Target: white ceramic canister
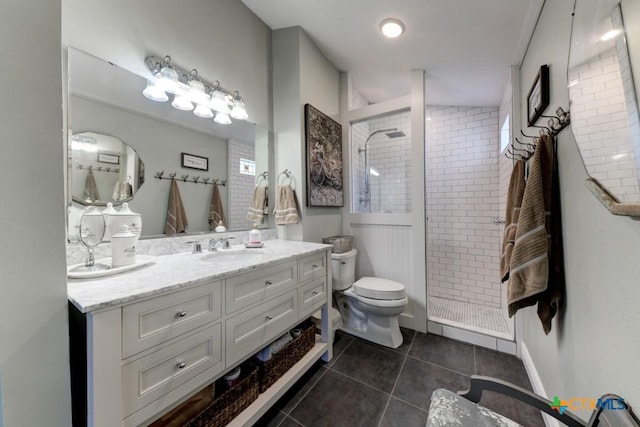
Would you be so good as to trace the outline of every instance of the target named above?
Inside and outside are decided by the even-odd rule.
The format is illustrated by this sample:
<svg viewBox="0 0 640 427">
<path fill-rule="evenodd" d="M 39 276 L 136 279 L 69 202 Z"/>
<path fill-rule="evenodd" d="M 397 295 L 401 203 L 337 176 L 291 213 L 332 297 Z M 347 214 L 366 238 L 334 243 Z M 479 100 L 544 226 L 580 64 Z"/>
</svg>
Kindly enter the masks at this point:
<svg viewBox="0 0 640 427">
<path fill-rule="evenodd" d="M 142 226 L 141 214 L 131 211 L 127 203 L 125 202 L 117 213 L 111 216 L 109 220 L 111 235 L 120 231 L 122 226 L 126 225 L 130 231 L 136 235 L 136 240 L 140 237 Z"/>
<path fill-rule="evenodd" d="M 113 234 L 111 237 L 112 261 L 112 267 L 120 267 L 135 264 L 136 262 L 136 247 L 137 237 L 135 233 L 130 230 L 126 225 L 123 225 L 118 233 Z"/>
<path fill-rule="evenodd" d="M 106 207 L 102 212 L 104 219 L 106 228 L 105 229 L 105 233 L 102 241 L 111 241 L 111 230 L 112 232 L 111 223 L 111 218 L 119 213 L 113 208 L 113 203 L 109 202 Z M 117 230 L 118 229 L 112 229 Z"/>
</svg>

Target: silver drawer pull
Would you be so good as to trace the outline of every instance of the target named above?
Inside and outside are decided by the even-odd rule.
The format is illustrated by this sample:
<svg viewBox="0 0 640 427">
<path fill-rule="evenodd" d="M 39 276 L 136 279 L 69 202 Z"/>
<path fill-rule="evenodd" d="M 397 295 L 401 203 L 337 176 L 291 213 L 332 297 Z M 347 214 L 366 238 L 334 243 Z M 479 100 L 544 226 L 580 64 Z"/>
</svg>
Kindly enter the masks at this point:
<svg viewBox="0 0 640 427">
<path fill-rule="evenodd" d="M 314 269 L 318 268 L 318 266 L 314 264 L 313 266 L 312 264 L 312 268 Z"/>
<path fill-rule="evenodd" d="M 186 367 L 186 362 L 178 362 L 176 365 L 176 366 L 178 369 L 182 369 Z"/>
<path fill-rule="evenodd" d="M 315 289 L 312 293 L 314 294 L 312 295 L 318 295 L 320 292 L 316 290 Z"/>
<path fill-rule="evenodd" d="M 266 320 L 272 320 L 273 318 L 273 316 L 271 315 L 267 315 L 266 318 Z"/>
<path fill-rule="evenodd" d="M 176 314 L 176 317 L 181 318 L 183 318 L 187 316 L 187 312 L 185 311 L 181 311 Z"/>
<path fill-rule="evenodd" d="M 273 284 L 274 283 L 270 280 L 267 280 L 265 283 L 266 286 L 269 286 Z"/>
</svg>

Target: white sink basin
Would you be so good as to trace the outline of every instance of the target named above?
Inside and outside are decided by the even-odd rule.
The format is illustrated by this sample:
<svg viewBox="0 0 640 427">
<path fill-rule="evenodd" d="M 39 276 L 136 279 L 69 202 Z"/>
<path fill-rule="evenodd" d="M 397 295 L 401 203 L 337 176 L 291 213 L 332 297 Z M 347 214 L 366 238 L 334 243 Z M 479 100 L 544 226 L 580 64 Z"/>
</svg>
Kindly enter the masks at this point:
<svg viewBox="0 0 640 427">
<path fill-rule="evenodd" d="M 226 249 L 219 249 L 218 251 L 206 253 L 199 258 L 201 261 L 212 262 L 250 262 L 259 260 L 263 255 L 263 251 L 258 249 L 249 249 L 242 247 Z"/>
</svg>

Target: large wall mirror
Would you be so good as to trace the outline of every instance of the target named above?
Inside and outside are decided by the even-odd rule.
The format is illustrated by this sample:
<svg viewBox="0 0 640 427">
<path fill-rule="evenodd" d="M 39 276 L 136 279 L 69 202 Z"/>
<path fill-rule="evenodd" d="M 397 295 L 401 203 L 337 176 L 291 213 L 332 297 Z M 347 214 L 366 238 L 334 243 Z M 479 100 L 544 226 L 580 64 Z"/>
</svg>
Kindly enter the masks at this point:
<svg viewBox="0 0 640 427">
<path fill-rule="evenodd" d="M 235 121 L 229 125 L 221 125 L 188 112 L 176 110 L 168 103 L 155 103 L 141 95 L 147 79 L 74 48 L 68 48 L 68 83 L 67 190 L 69 239 L 73 241 L 78 213 L 88 205 L 104 206 L 108 201 L 117 206 L 126 200 L 131 210 L 143 215 L 142 237 L 163 236 L 171 180 L 167 179 L 174 172 L 189 223 L 187 233 L 201 233 L 211 231 L 208 219 L 213 180 L 217 180 L 229 231 L 248 229 L 254 224 L 246 218 L 255 186 L 269 186 L 269 161 L 273 158 L 270 132 L 247 121 Z M 266 215 L 261 227 L 273 226 L 272 215 Z M 197 161 L 194 165 L 183 162 L 183 152 L 191 156 L 186 159 Z M 206 166 L 200 162 L 206 158 Z"/>
<path fill-rule="evenodd" d="M 589 175 L 588 186 L 613 213 L 636 216 L 640 214 L 640 143 L 640 120 L 638 110 L 638 89 L 634 83 L 638 78 L 637 74 L 640 69 L 640 41 L 638 31 L 640 20 L 638 2 L 633 0 L 576 0 L 572 31 L 568 70 L 568 80 L 572 128 L 578 146 Z"/>
</svg>

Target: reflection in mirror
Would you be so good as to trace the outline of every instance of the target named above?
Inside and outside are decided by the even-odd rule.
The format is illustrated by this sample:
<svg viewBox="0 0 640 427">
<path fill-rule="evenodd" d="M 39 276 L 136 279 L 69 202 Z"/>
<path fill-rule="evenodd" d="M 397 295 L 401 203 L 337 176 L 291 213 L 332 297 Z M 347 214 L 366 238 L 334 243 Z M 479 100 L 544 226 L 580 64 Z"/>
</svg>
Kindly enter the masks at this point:
<svg viewBox="0 0 640 427">
<path fill-rule="evenodd" d="M 610 193 L 623 203 L 640 203 L 640 125 L 634 81 L 632 71 L 632 55 L 629 51 L 625 34 L 624 20 L 619 0 L 577 0 L 573 23 L 568 72 L 571 119 L 573 132 L 589 175 L 594 178 Z"/>
<path fill-rule="evenodd" d="M 115 206 L 132 199 L 135 193 L 144 182 L 144 165 L 133 149 L 117 138 L 92 132 L 82 132 L 71 136 L 68 167 L 69 190 L 73 201 L 86 206 L 105 206 L 107 202 L 111 202 Z"/>
<path fill-rule="evenodd" d="M 132 211 L 142 214 L 142 237 L 163 236 L 171 180 L 155 178 L 162 171 L 165 178 L 175 173 L 188 221 L 187 234 L 210 232 L 217 224 L 210 225 L 208 220 L 213 187 L 210 183 L 217 179 L 223 209 L 228 222 L 225 227 L 231 231 L 251 228 L 252 223 L 246 219 L 256 182 L 256 175 L 268 171 L 272 133 L 240 119 L 229 125 L 221 125 L 188 112 L 176 110 L 167 103 L 151 102 L 140 94 L 146 85 L 146 79 L 105 61 L 70 47 L 68 53 L 68 126 L 70 159 L 67 170 L 69 221 L 90 199 L 92 205 L 112 201 L 117 180 L 131 184 L 131 198 L 125 188 L 124 196 L 119 193 L 117 203 L 127 200 Z M 189 168 L 182 164 L 182 152 L 206 160 L 207 170 Z M 105 148 L 92 153 L 94 143 L 90 138 L 97 138 L 97 146 L 104 140 Z M 91 172 L 95 181 L 95 194 L 86 167 L 93 165 Z M 267 216 L 261 227 L 273 226 L 271 218 Z M 115 149 L 116 140 L 121 141 L 126 148 Z M 103 152 L 101 159 L 112 164 L 97 162 L 99 152 Z M 115 146 L 107 148 L 107 140 Z M 106 167 L 111 167 L 111 172 L 105 172 Z M 133 158 L 145 160 L 136 163 Z M 103 168 L 97 172 L 96 165 Z M 203 184 L 207 178 L 210 185 Z M 73 230 L 69 227 L 70 239 Z"/>
</svg>

